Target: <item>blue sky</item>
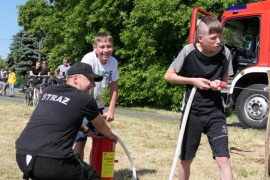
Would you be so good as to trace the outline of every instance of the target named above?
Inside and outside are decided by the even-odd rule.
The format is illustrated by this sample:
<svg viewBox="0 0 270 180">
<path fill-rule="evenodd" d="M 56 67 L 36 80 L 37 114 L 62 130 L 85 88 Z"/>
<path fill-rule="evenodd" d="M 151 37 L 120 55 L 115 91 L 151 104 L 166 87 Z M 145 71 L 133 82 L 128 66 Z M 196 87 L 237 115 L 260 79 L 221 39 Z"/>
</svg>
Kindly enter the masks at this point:
<svg viewBox="0 0 270 180">
<path fill-rule="evenodd" d="M 18 5 L 23 5 L 28 0 L 0 0 L 0 54 L 1 58 L 6 59 L 9 52 L 10 52 L 9 48 L 10 44 L 12 41 L 12 36 L 19 32 L 22 28 L 23 27 L 19 27 L 17 22 L 18 14 L 18 9 L 15 7 Z"/>
</svg>

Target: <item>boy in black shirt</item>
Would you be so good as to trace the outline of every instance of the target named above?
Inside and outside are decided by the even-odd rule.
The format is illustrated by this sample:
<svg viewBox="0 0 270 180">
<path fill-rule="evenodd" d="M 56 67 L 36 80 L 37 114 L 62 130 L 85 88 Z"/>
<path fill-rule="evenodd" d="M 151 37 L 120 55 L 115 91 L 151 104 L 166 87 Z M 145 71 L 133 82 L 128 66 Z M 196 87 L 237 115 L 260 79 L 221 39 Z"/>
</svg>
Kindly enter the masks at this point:
<svg viewBox="0 0 270 180">
<path fill-rule="evenodd" d="M 30 77 L 26 85 L 26 86 L 30 86 L 33 92 L 33 83 L 37 84 L 38 82 L 39 84 L 39 80 L 38 77 L 33 77 L 31 76 L 36 76 L 40 75 L 41 69 L 41 63 L 40 61 L 36 61 L 36 65 L 32 67 L 30 71 L 29 70 L 29 75 Z"/>
<path fill-rule="evenodd" d="M 180 84 L 186 84 L 185 104 L 186 104 L 193 85 L 198 88 L 193 100 L 188 118 L 183 140 L 181 155 L 180 154 L 181 163 L 179 169 L 179 179 L 189 179 L 190 173 L 190 167 L 199 145 L 201 137 L 201 133 L 205 133 L 207 135 L 213 154 L 213 158 L 216 160 L 219 167 L 220 175 L 220 179 L 229 180 L 233 179 L 233 176 L 229 160 L 228 141 L 226 118 L 221 95 L 219 86 L 222 81 L 226 82 L 228 75 L 232 75 L 231 60 L 231 56 L 229 50 L 225 47 L 221 46 L 221 37 L 223 28 L 220 23 L 216 18 L 209 16 L 204 16 L 198 26 L 198 39 L 199 43 L 186 45 L 182 50 L 166 72 L 165 79 L 168 81 Z M 181 70 L 182 75 L 178 75 L 178 74 Z"/>
<path fill-rule="evenodd" d="M 40 70 L 39 76 L 42 76 L 42 82 L 40 86 L 40 94 L 42 94 L 45 87 L 47 87 L 49 83 L 49 79 L 51 74 L 50 73 L 50 67 L 49 69 L 47 60 L 43 60 L 42 63 L 41 72 Z"/>
<path fill-rule="evenodd" d="M 100 179 L 100 176 L 95 172 L 93 167 L 77 159 L 74 155 L 72 148 L 73 143 L 79 129 L 87 136 L 90 136 L 88 127 L 83 125 L 81 128 L 83 117 L 87 117 L 95 127 L 96 129 L 107 137 L 116 141 L 118 137 L 111 133 L 106 123 L 99 114 L 97 104 L 93 97 L 89 94 L 89 90 L 95 86 L 95 81 L 101 81 L 103 77 L 94 74 L 90 65 L 83 63 L 76 63 L 69 69 L 69 74 L 66 85 L 50 86 L 45 89 L 38 105 L 35 109 L 27 125 L 16 142 L 16 154 L 17 162 L 24 175 L 25 178 L 40 179 L 53 179 L 62 180 L 71 179 L 75 180 L 86 179 Z"/>
<path fill-rule="evenodd" d="M 32 67 L 29 73 L 30 76 L 36 75 L 40 75 L 39 74 L 41 70 L 41 65 L 40 61 L 36 61 L 36 65 Z"/>
</svg>

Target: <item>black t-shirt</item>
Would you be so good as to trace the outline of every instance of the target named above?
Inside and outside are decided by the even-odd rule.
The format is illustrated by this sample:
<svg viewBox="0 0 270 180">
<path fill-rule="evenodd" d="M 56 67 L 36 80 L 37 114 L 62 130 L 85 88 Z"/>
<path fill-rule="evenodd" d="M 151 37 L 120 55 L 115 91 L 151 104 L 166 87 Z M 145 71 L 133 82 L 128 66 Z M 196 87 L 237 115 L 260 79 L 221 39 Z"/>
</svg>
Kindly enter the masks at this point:
<svg viewBox="0 0 270 180">
<path fill-rule="evenodd" d="M 31 71 L 32 71 L 34 75 L 38 75 L 40 73 L 41 69 L 41 67 L 38 69 L 37 70 L 35 66 L 34 65 L 31 69 Z"/>
<path fill-rule="evenodd" d="M 41 71 L 40 75 L 48 75 L 48 72 L 50 72 L 50 68 L 44 68 L 46 69 L 42 68 L 41 69 L 40 73 Z"/>
<path fill-rule="evenodd" d="M 198 50 L 195 44 L 190 44 L 185 46 L 178 56 L 171 65 L 177 72 L 181 72 L 181 75 L 185 77 L 189 77 L 204 78 L 213 81 L 217 79 L 221 79 L 224 76 L 228 76 L 228 70 L 231 75 L 231 66 L 229 70 L 230 54 L 228 49 L 223 47 L 216 55 L 210 57 L 203 54 Z M 222 99 L 220 91 L 214 91 L 210 89 L 208 90 L 203 90 L 197 89 L 192 104 L 191 108 L 191 112 L 199 114 L 206 114 L 216 110 L 217 109 L 224 110 Z M 191 85 L 186 85 L 186 91 L 185 102 L 186 104 L 190 94 L 193 86 Z"/>
<path fill-rule="evenodd" d="M 27 154 L 35 156 L 49 157 L 54 158 L 66 158 L 73 155 L 72 147 L 76 136 L 85 116 L 88 120 L 92 120 L 97 117 L 99 113 L 96 102 L 92 96 L 77 89 L 69 85 L 59 85 L 57 86 L 50 86 L 45 89 L 38 105 L 34 111 L 30 119 L 25 128 L 16 142 L 16 149 L 18 154 Z"/>
</svg>

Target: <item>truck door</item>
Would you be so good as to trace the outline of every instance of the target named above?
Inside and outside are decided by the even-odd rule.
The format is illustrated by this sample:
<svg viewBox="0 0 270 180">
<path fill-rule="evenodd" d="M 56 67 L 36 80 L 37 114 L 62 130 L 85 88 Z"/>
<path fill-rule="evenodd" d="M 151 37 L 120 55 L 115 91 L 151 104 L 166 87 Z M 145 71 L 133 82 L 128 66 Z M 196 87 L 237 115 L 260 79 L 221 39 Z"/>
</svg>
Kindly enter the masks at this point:
<svg viewBox="0 0 270 180">
<path fill-rule="evenodd" d="M 223 32 L 223 43 L 230 49 L 232 56 L 232 60 L 234 75 L 235 76 L 242 70 L 248 67 L 256 65 L 258 63 L 260 42 L 259 43 L 260 25 L 260 17 L 256 16 L 248 16 L 246 17 L 241 17 L 226 19 L 223 23 L 224 27 Z"/>
<path fill-rule="evenodd" d="M 213 14 L 209 13 L 208 12 L 201 9 L 195 6 L 194 6 L 192 15 L 191 26 L 190 30 L 189 43 L 191 44 L 195 42 L 196 36 L 196 31 L 197 23 L 199 19 L 202 15 L 205 15 L 214 16 Z M 202 13 L 203 14 L 199 14 L 198 16 L 198 12 Z"/>
</svg>

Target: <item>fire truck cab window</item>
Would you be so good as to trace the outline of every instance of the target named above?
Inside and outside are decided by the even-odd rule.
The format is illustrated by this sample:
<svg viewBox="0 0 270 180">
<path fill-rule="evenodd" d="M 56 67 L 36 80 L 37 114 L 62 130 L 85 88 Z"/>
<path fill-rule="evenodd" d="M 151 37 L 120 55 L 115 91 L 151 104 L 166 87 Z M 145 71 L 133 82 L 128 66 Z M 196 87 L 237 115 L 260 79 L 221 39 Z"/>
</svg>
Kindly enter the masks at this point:
<svg viewBox="0 0 270 180">
<path fill-rule="evenodd" d="M 232 61 L 233 65 L 234 75 L 237 75 L 240 71 L 246 67 L 251 66 L 257 64 L 259 56 L 259 52 L 260 44 L 259 40 L 260 34 L 260 18 L 258 17 L 247 17 L 249 18 L 244 18 L 230 19 L 226 21 L 225 21 L 224 25 L 223 36 L 223 43 L 231 50 L 232 56 Z"/>
</svg>

